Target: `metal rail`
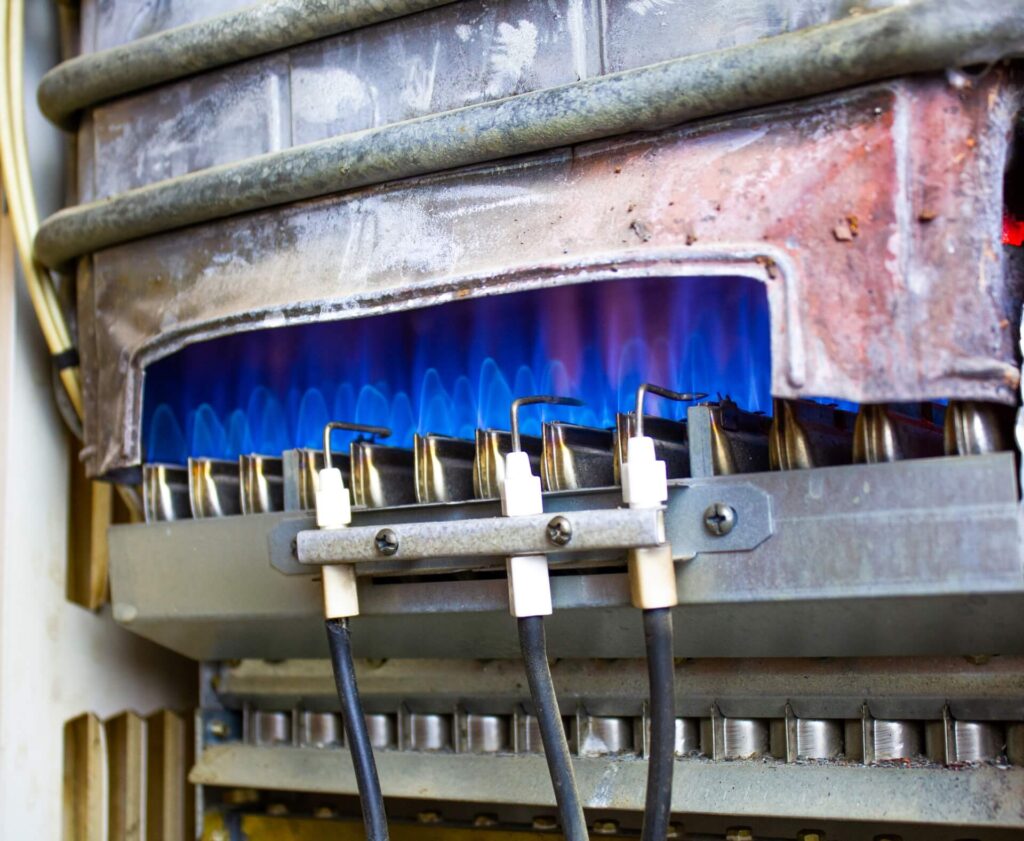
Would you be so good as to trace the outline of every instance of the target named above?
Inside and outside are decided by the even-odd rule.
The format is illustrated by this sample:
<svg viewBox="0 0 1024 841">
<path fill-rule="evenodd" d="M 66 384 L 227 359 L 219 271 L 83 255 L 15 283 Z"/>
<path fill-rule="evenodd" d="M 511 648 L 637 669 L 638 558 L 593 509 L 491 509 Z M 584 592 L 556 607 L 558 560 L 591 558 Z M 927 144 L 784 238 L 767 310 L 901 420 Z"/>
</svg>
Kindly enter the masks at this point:
<svg viewBox="0 0 1024 841">
<path fill-rule="evenodd" d="M 673 811 L 695 814 L 738 817 L 771 815 L 777 819 L 862 820 L 869 814 L 873 821 L 928 826 L 968 826 L 993 830 L 1024 828 L 1019 805 L 1024 799 L 1024 769 L 979 768 L 957 774 L 943 769 L 919 768 L 802 765 L 766 762 L 709 762 L 697 759 L 678 761 L 673 784 Z M 524 805 L 551 806 L 553 800 L 541 756 L 483 756 L 383 751 L 378 756 L 385 796 Z M 341 793 L 355 792 L 352 772 L 332 751 L 287 747 L 261 748 L 235 743 L 204 750 L 190 776 L 190 782 L 207 785 Z M 617 759 L 580 758 L 574 762 L 580 792 L 588 808 L 635 810 L 642 807 L 646 762 Z"/>
<path fill-rule="evenodd" d="M 395 561 L 440 558 L 472 558 L 543 554 L 553 551 L 575 552 L 655 546 L 664 541 L 664 525 L 661 510 L 605 509 L 573 512 L 570 516 L 546 513 L 532 516 L 480 518 L 450 521 L 444 520 L 382 527 L 373 526 L 326 530 L 311 529 L 300 532 L 296 538 L 299 563 L 310 565 L 367 562 L 374 564 L 386 558 Z"/>
<path fill-rule="evenodd" d="M 1019 0 L 1000 0 L 967 6 L 957 0 L 917 0 L 911 3 L 720 51 L 706 53 L 333 138 L 170 179 L 92 203 L 61 210 L 42 223 L 34 243 L 36 259 L 53 268 L 82 255 L 145 236 L 255 210 L 380 183 L 600 139 L 639 130 L 651 130 L 714 115 L 817 94 L 885 78 L 995 60 L 1024 52 L 1024 21 Z"/>
<path fill-rule="evenodd" d="M 947 702 L 955 719 L 1024 722 L 1024 696 L 1020 689 L 1024 657 L 967 658 L 950 656 L 921 658 L 763 659 L 699 659 L 678 661 L 674 670 L 679 717 L 706 717 L 713 704 L 727 717 L 782 719 L 789 704 L 799 717 L 823 719 L 859 719 L 865 701 L 876 719 L 940 720 Z M 363 701 L 373 710 L 395 710 L 404 705 L 412 709 L 452 711 L 472 698 L 478 708 L 509 716 L 527 699 L 519 660 L 393 659 L 356 663 Z M 337 698 L 332 673 L 327 660 L 290 660 L 275 662 L 254 659 L 216 664 L 211 679 L 219 702 L 232 709 L 290 710 L 294 708 L 333 709 Z M 551 668 L 559 698 L 569 712 L 581 706 L 598 715 L 641 716 L 648 691 L 646 665 L 642 659 L 623 659 L 613 662 L 577 658 L 557 660 Z"/>
</svg>

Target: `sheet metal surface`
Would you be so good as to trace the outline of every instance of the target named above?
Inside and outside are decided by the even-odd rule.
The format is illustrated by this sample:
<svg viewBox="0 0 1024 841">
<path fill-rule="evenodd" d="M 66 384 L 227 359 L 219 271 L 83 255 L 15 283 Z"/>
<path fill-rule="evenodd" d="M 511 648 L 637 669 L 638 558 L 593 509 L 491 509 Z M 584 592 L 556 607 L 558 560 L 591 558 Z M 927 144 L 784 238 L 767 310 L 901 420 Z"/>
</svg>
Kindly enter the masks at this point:
<svg viewBox="0 0 1024 841">
<path fill-rule="evenodd" d="M 1019 804 L 1024 797 L 1024 770 L 984 768 L 958 773 L 938 769 L 847 766 L 788 765 L 769 762 L 715 762 L 684 760 L 676 763 L 673 784 L 673 811 L 710 815 L 843 820 L 863 820 L 924 825 L 947 824 L 992 829 L 1024 828 Z M 554 799 L 542 756 L 480 756 L 378 752 L 376 759 L 385 796 L 553 806 Z M 189 781 L 209 785 L 352 793 L 356 792 L 352 767 L 332 752 L 288 747 L 261 750 L 239 744 L 216 746 L 202 753 Z M 577 758 L 573 765 L 584 806 L 598 809 L 642 809 L 648 763 L 636 760 Z"/>
<path fill-rule="evenodd" d="M 928 658 L 730 659 L 680 659 L 675 666 L 677 716 L 704 718 L 715 703 L 725 717 L 783 719 L 788 704 L 796 716 L 805 719 L 859 719 L 866 700 L 873 718 L 941 720 L 948 701 L 952 717 L 968 721 L 1008 721 L 1024 719 L 1023 660 L 1019 657 L 932 657 Z M 391 660 L 358 662 L 356 668 L 363 702 L 372 710 L 396 710 L 404 703 L 414 709 L 453 710 L 471 700 L 471 712 L 507 715 L 529 700 L 521 660 Z M 337 697 L 329 660 L 245 661 L 216 664 L 217 699 L 234 710 L 247 703 L 258 709 L 335 709 Z M 649 691 L 645 660 L 560 659 L 550 666 L 558 697 L 567 714 L 581 706 L 595 716 L 641 716 Z"/>
<path fill-rule="evenodd" d="M 702 554 L 676 566 L 681 606 L 675 612 L 676 656 L 832 656 L 1024 653 L 1024 592 L 1013 455 L 985 456 L 740 476 L 772 496 L 773 535 L 752 550 Z M 285 575 L 271 565 L 270 536 L 289 515 L 268 515 L 115 527 L 110 532 L 113 616 L 135 632 L 197 659 L 313 657 L 325 655 L 320 582 L 312 575 Z M 361 617 L 354 644 L 361 657 L 513 657 L 518 650 L 514 622 L 508 615 L 505 575 L 493 574 L 472 580 L 360 580 Z M 552 576 L 554 615 L 548 619 L 552 656 L 601 657 L 641 656 L 643 639 L 638 612 L 630 606 L 627 575 L 613 567 Z M 672 515 L 671 507 L 665 524 L 670 541 L 703 526 Z M 389 511 L 366 512 L 382 524 Z M 922 492 L 931 494 L 931 506 L 921 507 Z"/>
<path fill-rule="evenodd" d="M 101 252 L 80 265 L 79 286 L 88 468 L 96 475 L 140 463 L 141 374 L 146 364 L 188 343 L 237 330 L 328 318 L 348 318 L 482 294 L 628 275 L 750 275 L 765 282 L 772 318 L 772 391 L 776 396 L 827 395 L 862 402 L 950 397 L 1013 402 L 1019 381 L 1014 331 L 1019 293 L 1001 245 L 1002 173 L 1019 92 L 999 70 L 967 91 L 956 91 L 942 77 L 889 83 L 799 104 L 634 138 L 593 144 L 494 166 L 405 181 L 154 237 Z"/>
<path fill-rule="evenodd" d="M 198 75 L 96 107 L 82 131 L 82 154 L 94 167 L 82 167 L 81 200 L 85 201 L 220 163 L 362 129 L 619 71 L 676 57 L 725 48 L 843 18 L 864 5 L 850 0 L 675 0 L 669 3 L 646 0 L 463 0 L 455 5 L 368 27 Z M 83 3 L 83 47 L 88 53 L 240 8 L 243 0 L 163 0 L 144 4 L 87 2 Z M 892 5 L 888 0 L 875 0 L 871 10 Z"/>
</svg>

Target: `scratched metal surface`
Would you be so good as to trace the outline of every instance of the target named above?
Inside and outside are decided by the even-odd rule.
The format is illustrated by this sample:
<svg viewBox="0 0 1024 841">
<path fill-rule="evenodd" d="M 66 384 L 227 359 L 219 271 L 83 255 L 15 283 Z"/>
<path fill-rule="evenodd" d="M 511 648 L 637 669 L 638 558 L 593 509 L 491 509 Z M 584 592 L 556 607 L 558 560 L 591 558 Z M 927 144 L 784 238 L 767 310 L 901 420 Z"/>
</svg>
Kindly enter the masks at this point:
<svg viewBox="0 0 1024 841">
<path fill-rule="evenodd" d="M 820 394 L 865 402 L 946 397 L 1014 402 L 1018 380 L 1014 328 L 1019 296 L 1006 265 L 1001 239 L 1002 182 L 1009 132 L 1021 94 L 999 70 L 970 90 L 957 91 L 942 76 L 887 83 L 824 98 L 648 135 L 591 144 L 505 163 L 394 183 L 203 225 L 108 249 L 79 264 L 79 308 L 87 410 L 87 461 L 91 473 L 102 473 L 139 463 L 142 369 L 186 343 L 244 328 L 326 318 L 344 318 L 497 291 L 634 274 L 750 274 L 767 284 L 772 323 L 772 392 L 781 397 Z"/>
<path fill-rule="evenodd" d="M 257 4 L 260 0 L 128 0 L 80 0 L 82 52 L 92 52 L 110 48 L 179 26 Z"/>
<path fill-rule="evenodd" d="M 844 17 L 865 5 L 854 0 L 560 0 L 464 0 L 459 3 L 369 27 L 187 79 L 97 107 L 81 131 L 81 145 L 88 160 L 81 162 L 80 197 L 87 201 L 191 171 L 340 134 L 567 83 L 662 60 L 728 47 Z M 134 12 L 130 3 L 101 2 L 98 31 L 111 43 L 128 39 L 127 33 L 167 28 L 158 21 L 188 22 L 200 16 L 196 0 L 149 0 Z M 204 16 L 240 5 L 236 0 L 219 0 Z M 891 5 L 893 0 L 875 0 L 869 7 Z"/>
<path fill-rule="evenodd" d="M 855 0 L 800 0 L 796 2 L 781 2 L 774 0 L 614 0 L 601 3 L 603 16 L 603 63 L 605 72 L 614 72 L 687 54 L 727 48 L 763 38 L 842 18 L 854 12 L 896 5 L 892 0 L 876 0 L 866 3 Z"/>
<path fill-rule="evenodd" d="M 184 174 L 191 171 L 275 151 L 290 145 L 288 57 L 278 54 L 253 62 L 231 66 L 203 76 L 201 82 L 191 81 L 159 88 L 143 95 L 147 102 L 144 119 L 136 118 L 137 97 L 123 99 L 95 110 L 91 129 L 92 173 L 104 197 L 144 184 Z M 201 86 L 202 95 L 194 95 Z"/>
</svg>

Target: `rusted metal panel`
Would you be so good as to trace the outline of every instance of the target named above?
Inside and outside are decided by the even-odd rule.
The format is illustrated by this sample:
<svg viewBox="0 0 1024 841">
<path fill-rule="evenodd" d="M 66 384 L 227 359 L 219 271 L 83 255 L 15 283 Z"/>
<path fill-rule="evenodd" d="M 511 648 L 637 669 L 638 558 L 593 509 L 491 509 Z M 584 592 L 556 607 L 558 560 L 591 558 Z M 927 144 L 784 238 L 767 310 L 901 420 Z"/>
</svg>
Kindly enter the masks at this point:
<svg viewBox="0 0 1024 841">
<path fill-rule="evenodd" d="M 944 77 L 899 81 L 655 134 L 592 144 L 497 165 L 399 182 L 240 217 L 130 243 L 94 255 L 92 282 L 81 285 L 86 396 L 97 412 L 86 430 L 90 470 L 101 473 L 139 463 L 142 369 L 149 363 L 191 342 L 240 330 L 303 321 L 352 317 L 483 294 L 627 275 L 747 274 L 766 282 L 772 319 L 773 393 L 778 396 L 824 395 L 865 402 L 946 397 L 1014 402 L 1018 378 L 1013 328 L 1018 297 L 1001 244 L 1002 172 L 1021 91 L 999 70 L 969 89 L 952 88 Z"/>
</svg>

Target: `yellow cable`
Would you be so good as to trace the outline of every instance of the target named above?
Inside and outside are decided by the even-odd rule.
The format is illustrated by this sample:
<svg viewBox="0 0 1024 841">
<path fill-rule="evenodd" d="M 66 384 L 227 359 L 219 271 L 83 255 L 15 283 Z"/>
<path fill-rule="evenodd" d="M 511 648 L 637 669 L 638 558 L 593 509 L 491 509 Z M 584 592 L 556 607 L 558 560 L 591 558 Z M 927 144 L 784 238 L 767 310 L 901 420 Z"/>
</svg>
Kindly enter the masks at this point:
<svg viewBox="0 0 1024 841">
<path fill-rule="evenodd" d="M 38 217 L 27 150 L 25 122 L 23 71 L 24 53 L 24 0 L 0 0 L 0 46 L 4 47 L 4 60 L 0 60 L 0 168 L 2 172 L 3 186 L 15 242 L 29 295 L 49 352 L 55 356 L 73 348 L 70 332 L 50 274 L 32 257 L 32 244 L 38 225 Z M 59 377 L 78 419 L 83 418 L 83 404 L 79 367 L 73 366 L 60 369 Z M 142 520 L 141 512 L 131 489 L 118 484 L 118 491 L 134 520 Z"/>
<path fill-rule="evenodd" d="M 26 177 L 27 160 L 22 162 L 20 153 L 24 148 L 27 136 L 25 125 L 23 72 L 24 62 L 24 0 L 10 0 L 8 50 L 11 120 L 12 152 L 15 157 L 15 161 L 22 215 L 27 231 L 33 235 L 38 225 L 38 215 L 30 177 Z"/>
<path fill-rule="evenodd" d="M 11 4 L 8 42 L 8 51 L 11 118 L 11 145 L 18 185 L 17 197 L 20 202 L 20 216 L 23 222 L 27 239 L 28 254 L 25 259 L 31 259 L 32 240 L 38 228 L 38 216 L 27 149 L 27 135 L 25 129 L 24 86 L 23 72 L 24 62 L 24 0 L 10 0 Z M 41 288 L 46 306 L 46 321 L 56 335 L 63 351 L 72 347 L 72 341 L 49 274 L 36 264 L 33 281 Z"/>
<path fill-rule="evenodd" d="M 57 355 L 72 348 L 70 334 L 49 273 L 32 259 L 32 241 L 38 222 L 25 139 L 23 81 L 22 73 L 24 52 L 24 0 L 0 0 L 0 44 L 5 46 L 6 60 L 0 63 L 0 167 L 15 242 L 30 298 L 50 354 Z M 78 368 L 62 369 L 60 378 L 76 414 L 81 418 L 84 411 Z"/>
</svg>

